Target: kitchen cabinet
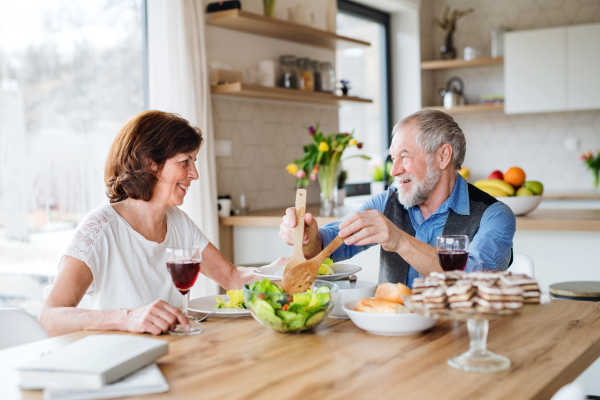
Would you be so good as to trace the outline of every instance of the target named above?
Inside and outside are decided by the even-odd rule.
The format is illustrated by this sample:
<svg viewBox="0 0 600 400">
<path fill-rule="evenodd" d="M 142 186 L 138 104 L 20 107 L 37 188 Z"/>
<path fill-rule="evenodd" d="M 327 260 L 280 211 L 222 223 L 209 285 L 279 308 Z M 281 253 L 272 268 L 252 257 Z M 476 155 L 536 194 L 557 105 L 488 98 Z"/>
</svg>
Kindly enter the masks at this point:
<svg viewBox="0 0 600 400">
<path fill-rule="evenodd" d="M 600 24 L 582 25 L 567 28 L 567 105 L 569 110 L 600 109 Z"/>
<path fill-rule="evenodd" d="M 551 28 L 545 29 L 515 32 L 510 32 L 505 35 L 505 110 L 506 114 L 562 111 L 567 108 L 566 89 L 567 79 L 566 68 L 566 28 Z"/>
<path fill-rule="evenodd" d="M 505 75 L 505 112 L 509 114 L 579 110 L 600 109 L 600 81 L 597 70 L 600 63 L 600 23 L 576 26 L 512 32 L 506 34 Z"/>
</svg>

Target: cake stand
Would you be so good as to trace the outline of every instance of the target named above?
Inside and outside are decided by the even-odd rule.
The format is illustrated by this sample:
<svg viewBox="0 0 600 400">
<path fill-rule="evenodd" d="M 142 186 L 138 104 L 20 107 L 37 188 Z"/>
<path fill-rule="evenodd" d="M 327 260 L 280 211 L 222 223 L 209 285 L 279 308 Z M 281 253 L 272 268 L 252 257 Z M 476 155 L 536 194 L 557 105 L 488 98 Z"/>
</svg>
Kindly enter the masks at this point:
<svg viewBox="0 0 600 400">
<path fill-rule="evenodd" d="M 409 296 L 404 296 L 404 304 L 413 312 L 426 316 L 436 318 L 442 320 L 457 320 L 466 321 L 470 340 L 470 347 L 467 352 L 448 358 L 447 363 L 454 368 L 465 371 L 488 372 L 494 372 L 504 370 L 509 368 L 511 364 L 510 360 L 506 357 L 492 352 L 487 349 L 487 339 L 489 328 L 489 320 L 503 319 L 515 317 L 532 315 L 542 311 L 550 306 L 551 298 L 546 294 L 542 293 L 540 301 L 540 304 L 524 304 L 523 308 L 516 313 L 511 315 L 484 314 L 477 311 L 474 308 L 472 312 L 456 312 L 448 309 L 438 310 L 429 310 L 419 307 L 415 307 L 411 302 Z"/>
</svg>

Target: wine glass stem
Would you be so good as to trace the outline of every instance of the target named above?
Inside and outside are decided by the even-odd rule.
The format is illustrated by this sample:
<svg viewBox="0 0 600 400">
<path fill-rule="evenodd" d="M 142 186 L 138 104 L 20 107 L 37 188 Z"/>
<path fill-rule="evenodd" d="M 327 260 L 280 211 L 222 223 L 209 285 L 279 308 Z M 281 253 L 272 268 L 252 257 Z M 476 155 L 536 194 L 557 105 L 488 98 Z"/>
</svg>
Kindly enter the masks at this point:
<svg viewBox="0 0 600 400">
<path fill-rule="evenodd" d="M 182 311 L 185 317 L 187 318 L 188 316 L 188 307 L 187 302 L 188 304 L 187 298 L 187 294 L 186 294 L 182 296 L 183 298 L 183 305 L 182 303 L 183 308 Z"/>
<path fill-rule="evenodd" d="M 483 353 L 487 351 L 486 346 L 489 324 L 488 320 L 486 319 L 481 320 L 477 319 L 468 319 L 467 324 L 470 340 L 470 351 L 474 353 Z"/>
</svg>

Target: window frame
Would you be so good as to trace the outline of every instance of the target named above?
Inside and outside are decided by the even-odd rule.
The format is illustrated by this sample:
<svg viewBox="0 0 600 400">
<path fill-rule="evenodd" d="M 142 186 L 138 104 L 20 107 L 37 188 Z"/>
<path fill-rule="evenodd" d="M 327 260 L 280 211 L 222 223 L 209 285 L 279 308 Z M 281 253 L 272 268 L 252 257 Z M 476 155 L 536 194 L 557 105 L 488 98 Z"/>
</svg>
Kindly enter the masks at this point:
<svg viewBox="0 0 600 400">
<path fill-rule="evenodd" d="M 384 88 L 385 92 L 383 97 L 386 99 L 387 105 L 385 122 L 387 126 L 382 130 L 382 134 L 385 135 L 384 142 L 388 150 L 391 144 L 391 132 L 394 125 L 393 116 L 392 81 L 391 33 L 390 22 L 390 14 L 375 9 L 370 7 L 347 0 L 337 0 L 338 12 L 344 13 L 359 18 L 375 22 L 380 24 L 384 27 L 385 49 L 385 73 L 386 83 Z M 354 196 L 370 194 L 370 185 L 365 183 L 355 183 L 353 184 L 346 184 L 347 196 Z"/>
</svg>

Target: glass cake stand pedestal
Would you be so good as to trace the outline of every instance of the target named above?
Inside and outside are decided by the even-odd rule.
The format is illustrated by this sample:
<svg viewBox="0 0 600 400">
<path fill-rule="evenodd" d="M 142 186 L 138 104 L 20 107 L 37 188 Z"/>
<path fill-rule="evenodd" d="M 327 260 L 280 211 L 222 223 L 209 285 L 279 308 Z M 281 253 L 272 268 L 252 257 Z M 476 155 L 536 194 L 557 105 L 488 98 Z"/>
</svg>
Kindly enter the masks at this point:
<svg viewBox="0 0 600 400">
<path fill-rule="evenodd" d="M 412 311 L 419 314 L 443 320 L 457 320 L 466 321 L 470 342 L 469 350 L 461 354 L 448 358 L 447 363 L 453 368 L 465 371 L 480 372 L 495 372 L 504 370 L 509 368 L 511 364 L 510 359 L 502 355 L 494 353 L 487 349 L 487 339 L 489 328 L 489 320 L 501 319 L 532 315 L 537 313 L 545 309 L 550 305 L 551 299 L 547 294 L 542 294 L 540 304 L 526 305 L 515 314 L 509 315 L 485 314 L 477 312 L 474 308 L 472 313 L 456 312 L 445 309 L 437 312 L 413 306 L 408 297 L 405 297 L 405 305 Z"/>
</svg>

